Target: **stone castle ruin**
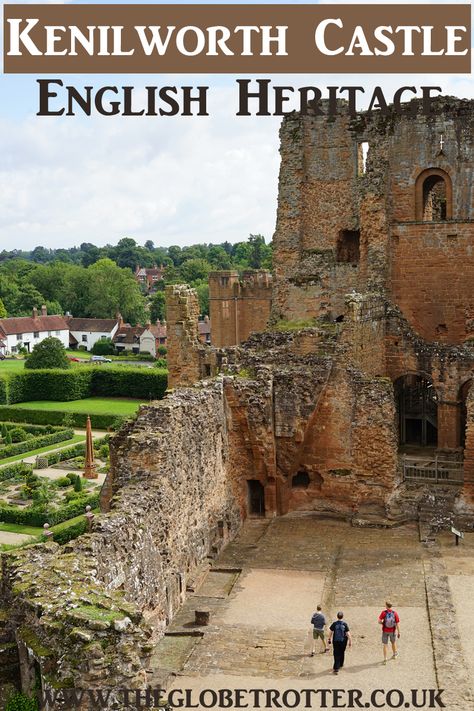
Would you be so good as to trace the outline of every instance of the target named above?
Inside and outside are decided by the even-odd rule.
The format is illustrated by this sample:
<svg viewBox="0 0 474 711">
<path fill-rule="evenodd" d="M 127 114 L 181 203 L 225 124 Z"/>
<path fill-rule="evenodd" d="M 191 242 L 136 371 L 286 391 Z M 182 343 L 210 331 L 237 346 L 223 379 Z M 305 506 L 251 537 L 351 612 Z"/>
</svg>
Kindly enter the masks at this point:
<svg viewBox="0 0 474 711">
<path fill-rule="evenodd" d="M 331 118 L 292 114 L 284 119 L 281 130 L 281 164 L 273 280 L 262 277 L 240 284 L 231 272 L 216 291 L 222 333 L 247 329 L 255 313 L 271 302 L 269 325 L 232 347 L 208 347 L 198 340 L 196 293 L 182 285 L 167 287 L 171 393 L 163 401 L 142 407 L 136 420 L 125 425 L 111 442 L 111 471 L 102 493 L 103 515 L 94 522 L 92 532 L 62 547 L 51 543 L 3 555 L 0 622 L 1 682 L 20 685 L 27 693 L 39 685 L 44 689 L 144 687 L 153 684 L 153 648 L 202 569 L 237 532 L 248 516 L 274 517 L 294 511 L 310 511 L 348 518 L 355 525 L 390 525 L 418 519 L 425 534 L 452 523 L 472 528 L 474 501 L 474 231 L 474 102 L 440 97 L 435 115 L 347 115 Z M 113 690 L 109 707 L 122 708 Z"/>
</svg>

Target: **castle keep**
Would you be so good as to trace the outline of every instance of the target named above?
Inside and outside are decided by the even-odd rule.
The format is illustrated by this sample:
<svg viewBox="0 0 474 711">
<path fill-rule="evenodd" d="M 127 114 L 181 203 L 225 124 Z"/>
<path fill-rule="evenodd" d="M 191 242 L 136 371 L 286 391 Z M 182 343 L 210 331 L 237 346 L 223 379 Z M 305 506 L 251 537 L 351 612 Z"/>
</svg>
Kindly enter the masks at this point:
<svg viewBox="0 0 474 711">
<path fill-rule="evenodd" d="M 209 558 L 214 558 L 248 516 L 274 517 L 293 511 L 314 511 L 351 520 L 354 525 L 385 525 L 420 520 L 424 532 L 446 525 L 471 526 L 474 503 L 474 393 L 471 387 L 474 365 L 474 102 L 440 97 L 435 115 L 341 115 L 332 119 L 294 114 L 284 119 L 281 129 L 281 168 L 272 283 L 265 275 L 248 276 L 240 283 L 234 273 L 213 274 L 217 310 L 212 322 L 223 338 L 213 348 L 198 341 L 196 294 L 183 284 L 167 287 L 170 393 L 165 400 L 142 407 L 135 421 L 124 426 L 111 443 L 111 470 L 102 492 L 103 515 L 94 523 L 92 532 L 63 547 L 52 543 L 3 555 L 0 634 L 8 652 L 8 679 L 30 692 L 39 677 L 43 687 L 142 687 L 153 682 L 153 648 Z M 121 709 L 119 699 L 111 694 L 113 708 Z"/>
</svg>

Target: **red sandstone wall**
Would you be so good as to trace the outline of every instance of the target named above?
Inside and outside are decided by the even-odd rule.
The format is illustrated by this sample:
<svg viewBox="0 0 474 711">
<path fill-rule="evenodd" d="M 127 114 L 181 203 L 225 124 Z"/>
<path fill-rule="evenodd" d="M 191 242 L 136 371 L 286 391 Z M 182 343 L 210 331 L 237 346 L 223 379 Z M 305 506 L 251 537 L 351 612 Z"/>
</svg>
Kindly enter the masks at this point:
<svg viewBox="0 0 474 711">
<path fill-rule="evenodd" d="M 474 334 L 474 223 L 450 223 L 437 223 L 398 224 L 392 226 L 391 247 L 391 284 L 393 298 L 415 330 L 426 340 L 455 344 Z"/>
</svg>

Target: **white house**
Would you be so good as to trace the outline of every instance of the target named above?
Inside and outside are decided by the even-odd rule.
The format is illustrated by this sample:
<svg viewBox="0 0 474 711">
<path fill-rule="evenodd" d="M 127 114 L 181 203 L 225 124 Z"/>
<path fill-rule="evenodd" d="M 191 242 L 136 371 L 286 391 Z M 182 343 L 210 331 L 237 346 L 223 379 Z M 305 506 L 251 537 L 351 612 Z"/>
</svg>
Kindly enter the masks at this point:
<svg viewBox="0 0 474 711">
<path fill-rule="evenodd" d="M 46 306 L 42 306 L 40 316 L 36 308 L 33 309 L 31 317 L 15 317 L 0 319 L 0 340 L 4 345 L 3 352 L 6 354 L 14 354 L 18 352 L 21 347 L 25 347 L 30 353 L 36 344 L 40 342 L 44 339 L 52 336 L 60 340 L 65 348 L 69 348 L 69 328 L 65 318 L 59 315 L 48 316 Z"/>
<path fill-rule="evenodd" d="M 66 316 L 66 320 L 69 328 L 70 336 L 69 343 L 72 348 L 81 348 L 90 351 L 98 340 L 113 339 L 122 321 L 120 316 L 115 319 L 75 318 L 70 316 Z"/>
</svg>

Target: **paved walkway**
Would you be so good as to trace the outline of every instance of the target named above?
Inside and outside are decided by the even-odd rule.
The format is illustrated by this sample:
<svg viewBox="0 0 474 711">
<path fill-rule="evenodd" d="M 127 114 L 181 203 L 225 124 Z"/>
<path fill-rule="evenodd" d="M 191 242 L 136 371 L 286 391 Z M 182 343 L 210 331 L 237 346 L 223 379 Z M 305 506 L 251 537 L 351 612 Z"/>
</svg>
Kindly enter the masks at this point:
<svg viewBox="0 0 474 711">
<path fill-rule="evenodd" d="M 304 515 L 291 515 L 270 521 L 249 521 L 237 539 L 226 548 L 195 595 L 190 596 L 154 652 L 150 682 L 153 686 L 164 680 L 167 689 L 288 689 L 318 688 L 362 690 L 364 703 L 371 707 L 369 695 L 376 689 L 400 689 L 405 695 L 403 703 L 411 701 L 411 689 L 445 689 L 443 700 L 448 711 L 463 711 L 474 706 L 470 680 L 474 650 L 474 619 L 470 614 L 468 634 L 463 619 L 474 591 L 473 533 L 462 548 L 455 550 L 449 537 L 432 550 L 420 544 L 417 527 L 409 526 L 393 530 L 353 529 L 348 524 Z M 344 669 L 337 677 L 331 674 L 332 660 L 330 654 L 307 655 L 309 619 L 319 601 L 330 620 L 342 608 L 355 640 Z M 400 657 L 383 666 L 378 617 L 386 598 L 391 598 L 401 617 Z M 211 609 L 211 623 L 207 628 L 194 626 L 194 610 L 204 607 Z M 299 709 L 307 707 L 302 702 L 292 707 Z M 311 708 L 322 708 L 316 701 Z M 248 708 L 257 708 L 250 700 Z"/>
<path fill-rule="evenodd" d="M 29 535 L 22 534 L 10 532 L 0 530 L 0 544 L 16 545 L 27 542 L 33 538 Z"/>
</svg>

